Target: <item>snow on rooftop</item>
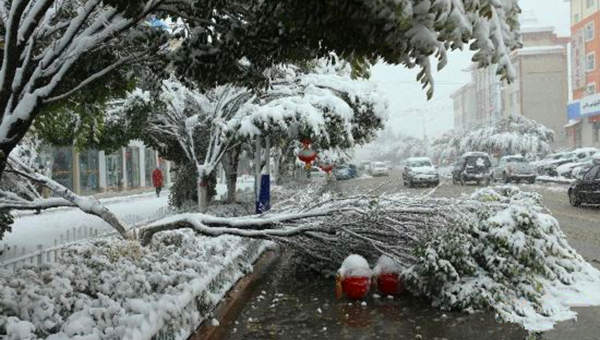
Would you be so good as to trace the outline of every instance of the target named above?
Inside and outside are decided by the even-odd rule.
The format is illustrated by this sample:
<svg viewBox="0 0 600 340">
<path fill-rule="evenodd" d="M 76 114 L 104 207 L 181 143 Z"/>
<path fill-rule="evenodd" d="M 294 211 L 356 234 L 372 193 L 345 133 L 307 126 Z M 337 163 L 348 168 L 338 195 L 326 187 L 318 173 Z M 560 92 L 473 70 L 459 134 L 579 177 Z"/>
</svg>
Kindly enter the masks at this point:
<svg viewBox="0 0 600 340">
<path fill-rule="evenodd" d="M 537 33 L 550 32 L 550 33 L 554 32 L 555 28 L 551 26 L 539 27 L 541 26 L 522 26 L 520 29 L 521 34 L 526 33 Z"/>
<path fill-rule="evenodd" d="M 571 119 L 565 126 L 564 124 L 564 128 L 568 128 L 576 125 L 580 123 L 581 121 L 582 120 L 577 120 Z"/>
<path fill-rule="evenodd" d="M 515 50 L 513 53 L 517 55 L 528 55 L 545 54 L 549 54 L 563 52 L 565 51 L 565 47 L 561 45 L 549 45 L 547 46 L 535 46 L 525 47 Z"/>
</svg>

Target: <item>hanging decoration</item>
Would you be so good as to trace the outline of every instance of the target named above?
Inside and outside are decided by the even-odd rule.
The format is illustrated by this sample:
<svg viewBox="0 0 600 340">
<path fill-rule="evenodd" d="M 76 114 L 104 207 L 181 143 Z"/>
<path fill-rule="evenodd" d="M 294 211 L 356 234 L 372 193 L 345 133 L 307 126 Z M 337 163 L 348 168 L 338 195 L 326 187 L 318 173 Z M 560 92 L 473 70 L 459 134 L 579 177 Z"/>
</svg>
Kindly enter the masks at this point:
<svg viewBox="0 0 600 340">
<path fill-rule="evenodd" d="M 298 153 L 298 157 L 301 161 L 305 163 L 305 168 L 309 171 L 311 167 L 313 162 L 317 157 L 317 152 L 312 149 L 311 148 L 311 140 L 309 139 L 303 139 L 301 143 L 303 144 L 303 149 Z"/>
</svg>

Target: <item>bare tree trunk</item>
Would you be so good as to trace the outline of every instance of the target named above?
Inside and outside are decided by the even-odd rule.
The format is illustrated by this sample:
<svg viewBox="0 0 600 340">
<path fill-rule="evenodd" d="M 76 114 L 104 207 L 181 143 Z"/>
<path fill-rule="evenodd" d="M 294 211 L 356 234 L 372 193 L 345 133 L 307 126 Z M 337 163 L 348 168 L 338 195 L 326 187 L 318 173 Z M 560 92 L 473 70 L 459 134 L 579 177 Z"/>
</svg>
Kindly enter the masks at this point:
<svg viewBox="0 0 600 340">
<path fill-rule="evenodd" d="M 208 178 L 204 176 L 199 176 L 197 181 L 198 205 L 199 212 L 203 213 L 207 211 L 208 207 Z"/>
<path fill-rule="evenodd" d="M 237 174 L 238 168 L 239 159 L 241 152 L 241 145 L 233 148 L 231 150 L 224 154 L 222 162 L 226 177 L 227 192 L 227 196 L 226 203 L 234 203 L 236 200 L 236 196 L 237 186 L 236 188 L 238 173 Z"/>
<path fill-rule="evenodd" d="M 283 150 L 279 147 L 275 147 L 273 154 L 273 161 L 272 176 L 276 184 L 281 184 L 281 161 L 283 157 Z"/>
</svg>

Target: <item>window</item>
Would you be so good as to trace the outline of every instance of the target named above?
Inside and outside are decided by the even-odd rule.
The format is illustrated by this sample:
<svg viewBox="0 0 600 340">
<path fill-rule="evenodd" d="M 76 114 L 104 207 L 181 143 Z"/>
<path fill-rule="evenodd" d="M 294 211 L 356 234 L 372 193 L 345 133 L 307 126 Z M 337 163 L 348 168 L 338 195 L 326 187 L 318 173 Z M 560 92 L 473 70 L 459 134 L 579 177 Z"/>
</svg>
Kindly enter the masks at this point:
<svg viewBox="0 0 600 340">
<path fill-rule="evenodd" d="M 588 9 L 592 7 L 593 5 L 594 7 L 594 4 L 595 0 L 586 0 L 586 9 Z"/>
<path fill-rule="evenodd" d="M 592 95 L 596 93 L 596 83 L 591 83 L 586 86 L 586 95 Z"/>
<path fill-rule="evenodd" d="M 593 166 L 584 176 L 584 180 L 586 181 L 590 181 L 595 179 L 600 169 L 600 166 Z"/>
<path fill-rule="evenodd" d="M 594 22 L 592 21 L 585 25 L 584 30 L 584 38 L 586 42 L 588 42 L 594 40 L 595 36 L 594 35 Z"/>
<path fill-rule="evenodd" d="M 593 71 L 595 68 L 595 52 L 593 52 L 586 55 L 586 71 Z"/>
<path fill-rule="evenodd" d="M 574 15 L 574 21 L 575 23 L 579 22 L 579 15 L 578 13 Z"/>
</svg>

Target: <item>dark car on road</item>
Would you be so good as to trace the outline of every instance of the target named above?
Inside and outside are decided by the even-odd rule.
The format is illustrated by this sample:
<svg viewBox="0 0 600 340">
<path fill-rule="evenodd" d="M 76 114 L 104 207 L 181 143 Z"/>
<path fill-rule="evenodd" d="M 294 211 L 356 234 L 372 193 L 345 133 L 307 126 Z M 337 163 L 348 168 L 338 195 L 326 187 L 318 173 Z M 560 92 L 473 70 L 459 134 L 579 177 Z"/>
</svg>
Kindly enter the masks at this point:
<svg viewBox="0 0 600 340">
<path fill-rule="evenodd" d="M 335 169 L 334 173 L 337 180 L 346 180 L 350 179 L 355 178 L 358 176 L 358 172 L 357 167 L 353 164 L 344 164 L 346 165 L 342 165 Z"/>
<path fill-rule="evenodd" d="M 600 205 L 600 165 L 596 164 L 585 173 L 581 179 L 576 180 L 576 182 L 572 184 L 568 191 L 569 201 L 572 206 L 576 207 L 582 204 L 589 204 Z"/>
<path fill-rule="evenodd" d="M 462 186 L 467 182 L 474 182 L 478 185 L 482 183 L 489 184 L 492 179 L 492 164 L 490 156 L 484 152 L 469 152 L 462 155 L 455 165 L 452 171 L 452 179 L 454 184 L 460 183 Z"/>
</svg>

